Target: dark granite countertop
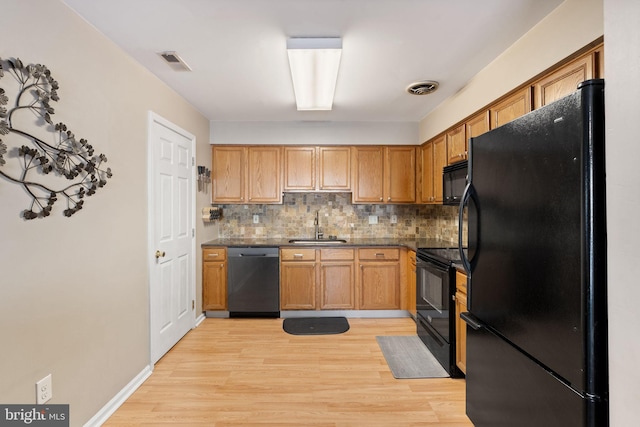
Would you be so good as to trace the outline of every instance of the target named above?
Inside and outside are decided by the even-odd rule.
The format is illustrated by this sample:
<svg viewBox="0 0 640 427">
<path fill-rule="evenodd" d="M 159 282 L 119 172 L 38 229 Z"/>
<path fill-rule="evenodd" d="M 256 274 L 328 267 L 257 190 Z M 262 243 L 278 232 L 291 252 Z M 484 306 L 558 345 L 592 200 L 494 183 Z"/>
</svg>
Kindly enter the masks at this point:
<svg viewBox="0 0 640 427">
<path fill-rule="evenodd" d="M 445 248 L 456 247 L 456 244 L 446 241 L 438 239 L 418 239 L 396 238 L 356 238 L 354 239 L 345 239 L 348 243 L 335 243 L 335 246 L 345 247 L 370 246 L 401 246 L 416 250 L 419 248 Z M 224 238 L 212 240 L 202 243 L 201 247 L 204 248 L 214 246 L 239 247 L 302 247 L 306 246 L 311 247 L 317 247 L 312 244 L 302 245 L 289 243 L 289 240 L 296 237 L 289 238 L 270 238 L 260 239 L 252 238 L 248 239 L 236 238 Z M 316 245 L 320 247 L 332 246 L 329 239 L 323 239 L 321 244 Z"/>
</svg>

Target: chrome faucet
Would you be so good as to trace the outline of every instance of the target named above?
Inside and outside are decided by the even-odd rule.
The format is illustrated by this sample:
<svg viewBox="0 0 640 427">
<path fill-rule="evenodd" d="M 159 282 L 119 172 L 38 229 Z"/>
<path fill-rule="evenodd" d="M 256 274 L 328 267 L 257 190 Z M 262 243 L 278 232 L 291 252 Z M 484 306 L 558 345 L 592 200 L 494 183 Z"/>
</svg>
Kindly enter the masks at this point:
<svg viewBox="0 0 640 427">
<path fill-rule="evenodd" d="M 314 221 L 315 235 L 315 240 L 322 239 L 324 233 L 320 232 L 319 223 L 319 210 L 317 210 L 316 213 Z"/>
</svg>

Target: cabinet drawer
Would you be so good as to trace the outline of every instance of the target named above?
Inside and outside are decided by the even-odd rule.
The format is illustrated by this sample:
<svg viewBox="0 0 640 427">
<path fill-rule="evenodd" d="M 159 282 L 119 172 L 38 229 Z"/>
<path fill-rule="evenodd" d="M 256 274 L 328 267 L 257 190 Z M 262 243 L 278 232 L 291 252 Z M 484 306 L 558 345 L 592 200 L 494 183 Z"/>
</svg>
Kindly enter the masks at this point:
<svg viewBox="0 0 640 427">
<path fill-rule="evenodd" d="M 294 249 L 290 248 L 281 249 L 280 257 L 281 261 L 315 261 L 316 257 L 316 250 L 307 248 L 299 248 Z"/>
<path fill-rule="evenodd" d="M 467 276 L 459 271 L 456 271 L 456 287 L 457 291 L 463 293 L 465 296 L 467 293 Z"/>
<path fill-rule="evenodd" d="M 354 249 L 346 248 L 324 248 L 326 249 L 321 249 L 320 254 L 320 258 L 322 261 L 329 260 L 354 260 Z"/>
<path fill-rule="evenodd" d="M 358 250 L 360 260 L 398 260 L 400 250 L 397 248 L 363 248 Z"/>
<path fill-rule="evenodd" d="M 226 248 L 222 247 L 210 247 L 203 249 L 203 262 L 214 261 L 219 261 L 226 260 Z"/>
</svg>

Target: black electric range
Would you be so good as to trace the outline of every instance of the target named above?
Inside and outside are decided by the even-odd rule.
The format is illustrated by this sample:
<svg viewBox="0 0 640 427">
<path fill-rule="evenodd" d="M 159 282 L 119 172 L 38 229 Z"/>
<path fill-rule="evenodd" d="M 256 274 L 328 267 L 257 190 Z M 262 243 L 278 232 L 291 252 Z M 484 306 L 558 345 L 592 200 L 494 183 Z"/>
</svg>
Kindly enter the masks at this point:
<svg viewBox="0 0 640 427">
<path fill-rule="evenodd" d="M 456 248 L 418 248 L 416 255 L 428 260 L 438 262 L 445 265 L 457 264 L 461 264 L 461 260 L 459 248 L 455 247 Z"/>
<path fill-rule="evenodd" d="M 416 312 L 417 334 L 451 377 L 459 377 L 463 375 L 457 367 L 455 361 L 456 348 L 455 325 L 455 307 L 453 300 L 455 293 L 455 272 L 454 263 L 460 263 L 460 252 L 458 248 L 419 248 L 416 254 Z"/>
</svg>

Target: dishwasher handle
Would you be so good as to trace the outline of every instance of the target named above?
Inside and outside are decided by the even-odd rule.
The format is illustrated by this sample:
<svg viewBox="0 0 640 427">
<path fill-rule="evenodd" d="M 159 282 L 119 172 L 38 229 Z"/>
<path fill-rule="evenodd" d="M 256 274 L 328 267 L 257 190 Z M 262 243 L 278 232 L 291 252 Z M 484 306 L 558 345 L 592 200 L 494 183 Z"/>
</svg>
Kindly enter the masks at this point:
<svg viewBox="0 0 640 427">
<path fill-rule="evenodd" d="M 279 257 L 279 248 L 275 247 L 229 247 L 227 253 L 229 258 L 271 258 L 275 258 Z"/>
<path fill-rule="evenodd" d="M 237 256 L 244 257 L 275 257 L 279 255 L 275 254 L 277 255 L 266 254 L 268 253 L 250 254 L 241 253 Z"/>
</svg>

